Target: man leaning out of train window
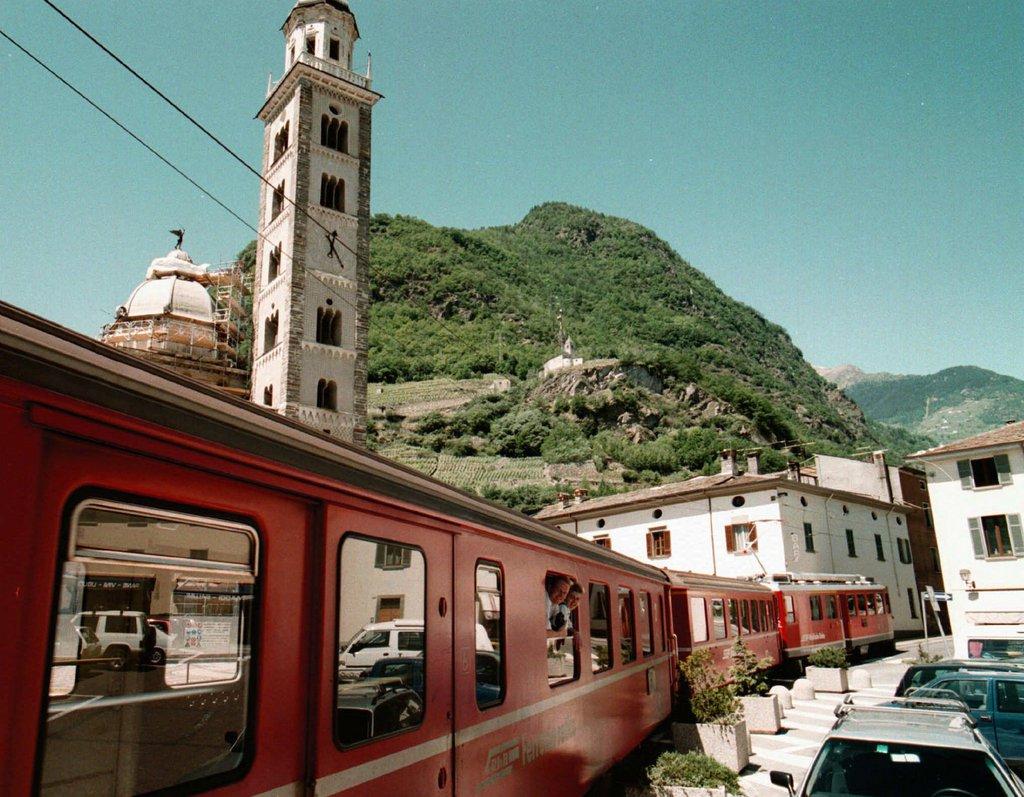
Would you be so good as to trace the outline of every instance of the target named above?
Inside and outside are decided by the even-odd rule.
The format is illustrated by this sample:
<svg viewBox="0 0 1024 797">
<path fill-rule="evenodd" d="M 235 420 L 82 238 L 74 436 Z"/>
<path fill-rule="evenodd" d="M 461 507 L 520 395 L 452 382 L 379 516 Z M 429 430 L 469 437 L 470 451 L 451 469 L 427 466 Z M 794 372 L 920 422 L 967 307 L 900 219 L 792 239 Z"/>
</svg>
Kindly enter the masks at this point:
<svg viewBox="0 0 1024 797">
<path fill-rule="evenodd" d="M 552 620 L 552 626 L 557 630 L 564 630 L 566 636 L 574 636 L 573 614 L 577 611 L 583 594 L 582 588 L 577 582 L 573 581 L 569 589 L 565 602 L 558 606 Z M 560 639 L 553 644 L 560 650 L 565 644 L 565 639 Z"/>
<path fill-rule="evenodd" d="M 545 580 L 546 600 L 546 635 L 548 639 L 566 637 L 565 621 L 561 613 L 562 604 L 568 596 L 572 581 L 566 576 L 558 574 L 548 574 Z"/>
</svg>

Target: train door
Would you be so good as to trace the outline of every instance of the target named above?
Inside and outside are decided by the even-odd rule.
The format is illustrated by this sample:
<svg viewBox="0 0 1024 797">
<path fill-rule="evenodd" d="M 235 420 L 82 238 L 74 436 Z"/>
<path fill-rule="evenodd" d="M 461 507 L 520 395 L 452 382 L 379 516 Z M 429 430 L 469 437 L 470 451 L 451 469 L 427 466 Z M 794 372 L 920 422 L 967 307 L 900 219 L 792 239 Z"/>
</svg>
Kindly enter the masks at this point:
<svg viewBox="0 0 1024 797">
<path fill-rule="evenodd" d="M 857 599 L 856 593 L 852 592 L 839 593 L 839 600 L 841 607 L 843 624 L 843 631 L 844 639 L 848 642 L 857 637 L 860 633 L 860 627 L 861 619 L 858 614 Z"/>
<path fill-rule="evenodd" d="M 315 773 L 316 794 L 444 795 L 453 793 L 453 723 L 452 700 L 453 655 L 452 536 L 445 531 L 374 512 L 330 506 L 325 516 L 321 683 L 317 693 L 315 741 L 309 769 Z"/>
</svg>

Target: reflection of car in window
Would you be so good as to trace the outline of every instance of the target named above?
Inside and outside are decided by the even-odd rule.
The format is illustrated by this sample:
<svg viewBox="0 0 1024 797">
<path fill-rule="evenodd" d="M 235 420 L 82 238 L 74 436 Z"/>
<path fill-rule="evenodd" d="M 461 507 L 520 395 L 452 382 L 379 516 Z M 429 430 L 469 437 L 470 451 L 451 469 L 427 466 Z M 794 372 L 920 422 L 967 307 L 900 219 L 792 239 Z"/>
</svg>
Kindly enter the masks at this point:
<svg viewBox="0 0 1024 797">
<path fill-rule="evenodd" d="M 72 625 L 85 627 L 96 636 L 104 658 L 110 659 L 109 666 L 116 670 L 124 669 L 131 661 L 155 665 L 164 665 L 173 638 L 162 629 L 148 623 L 145 613 L 126 611 L 97 611 L 78 614 L 72 618 Z"/>
<path fill-rule="evenodd" d="M 339 686 L 336 725 L 339 742 L 344 745 L 350 745 L 416 726 L 422 722 L 424 702 L 415 691 L 404 688 L 400 684 L 376 683 L 364 683 L 344 684 Z"/>
<path fill-rule="evenodd" d="M 399 656 L 413 657 L 424 650 L 424 631 L 423 620 L 391 620 L 390 621 L 366 625 L 342 649 L 340 653 L 339 673 L 342 678 L 358 677 L 361 673 L 371 667 L 380 659 Z"/>
</svg>

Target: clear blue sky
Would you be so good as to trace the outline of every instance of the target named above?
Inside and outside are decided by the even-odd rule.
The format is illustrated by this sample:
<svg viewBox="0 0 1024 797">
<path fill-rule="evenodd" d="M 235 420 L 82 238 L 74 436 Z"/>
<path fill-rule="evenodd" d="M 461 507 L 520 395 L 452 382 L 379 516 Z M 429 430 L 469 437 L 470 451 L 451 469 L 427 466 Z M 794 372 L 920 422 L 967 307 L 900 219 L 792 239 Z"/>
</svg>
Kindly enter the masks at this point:
<svg viewBox="0 0 1024 797">
<path fill-rule="evenodd" d="M 1020 339 L 1024 283 L 1024 5 L 1018 2 L 617 2 L 353 0 L 361 31 L 357 67 L 373 51 L 375 87 L 386 95 L 374 114 L 373 209 L 466 228 L 514 222 L 543 200 L 564 200 L 635 220 L 651 228 L 731 294 L 787 328 L 808 359 L 817 364 L 855 363 L 866 369 L 921 373 L 968 362 L 1024 378 L 1024 351 Z M 0 297 L 93 335 L 172 241 L 166 230 L 184 225 L 193 258 L 206 262 L 230 259 L 253 235 L 6 44 L 0 40 Z M 63 1 L 66 9 L 259 167 L 262 125 L 254 119 L 270 73 L 280 77 L 284 53 L 279 28 L 291 5 L 287 0 Z M 246 216 L 255 221 L 258 182 L 85 41 L 38 0 L 0 2 L 0 24 Z"/>
</svg>

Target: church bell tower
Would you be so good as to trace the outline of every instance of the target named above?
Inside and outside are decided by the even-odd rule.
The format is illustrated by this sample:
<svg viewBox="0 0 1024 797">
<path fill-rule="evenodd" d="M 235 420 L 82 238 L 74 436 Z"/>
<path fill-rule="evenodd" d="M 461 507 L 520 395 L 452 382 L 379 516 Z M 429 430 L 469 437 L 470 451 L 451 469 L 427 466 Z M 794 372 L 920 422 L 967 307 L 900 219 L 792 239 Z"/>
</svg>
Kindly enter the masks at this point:
<svg viewBox="0 0 1024 797">
<path fill-rule="evenodd" d="M 270 84 L 266 101 L 257 115 L 265 124 L 259 228 L 253 296 L 254 343 L 251 399 L 330 435 L 359 444 L 365 443 L 367 351 L 371 132 L 371 109 L 381 96 L 372 90 L 369 66 L 365 75 L 352 71 L 352 51 L 359 34 L 354 14 L 343 0 L 298 0 L 284 22 L 285 72 L 279 82 Z"/>
</svg>

